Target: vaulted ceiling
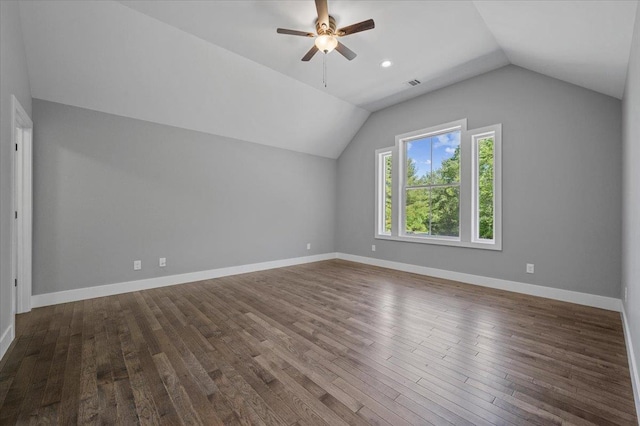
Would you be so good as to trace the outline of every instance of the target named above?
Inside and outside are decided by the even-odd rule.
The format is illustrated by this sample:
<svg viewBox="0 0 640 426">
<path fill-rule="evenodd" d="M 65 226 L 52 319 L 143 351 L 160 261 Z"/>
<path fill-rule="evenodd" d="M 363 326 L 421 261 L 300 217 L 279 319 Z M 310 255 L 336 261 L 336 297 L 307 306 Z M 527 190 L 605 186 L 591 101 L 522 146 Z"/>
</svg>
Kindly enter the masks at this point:
<svg viewBox="0 0 640 426">
<path fill-rule="evenodd" d="M 351 1 L 329 0 L 329 11 L 342 26 L 372 18 L 376 21 L 376 29 L 343 38 L 342 42 L 359 55 L 350 62 L 334 51 L 326 56 L 327 88 L 323 83 L 323 54 L 318 54 L 309 62 L 299 61 L 313 43 L 312 39 L 275 34 L 276 27 L 313 31 L 316 14 L 314 1 L 113 1 L 91 2 L 50 0 L 21 2 L 20 9 L 33 97 L 130 117 L 332 158 L 337 158 L 370 114 L 379 109 L 511 63 L 621 99 L 624 87 L 637 1 Z M 378 66 L 386 58 L 394 63 L 389 69 Z M 406 83 L 414 78 L 422 82 L 414 88 Z"/>
</svg>

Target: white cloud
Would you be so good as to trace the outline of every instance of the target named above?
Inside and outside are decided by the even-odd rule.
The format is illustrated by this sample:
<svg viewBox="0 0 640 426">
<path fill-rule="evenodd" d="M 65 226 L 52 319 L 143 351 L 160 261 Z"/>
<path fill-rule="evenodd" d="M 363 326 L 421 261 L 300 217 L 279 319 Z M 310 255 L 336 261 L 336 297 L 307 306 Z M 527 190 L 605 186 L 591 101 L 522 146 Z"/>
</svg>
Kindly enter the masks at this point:
<svg viewBox="0 0 640 426">
<path fill-rule="evenodd" d="M 445 151 L 446 153 L 450 154 L 454 154 L 455 152 L 455 148 L 447 147 L 446 146 Z"/>
<path fill-rule="evenodd" d="M 434 137 L 433 147 L 437 149 L 444 146 L 454 148 L 460 145 L 460 132 L 453 132 L 449 133 L 439 135 Z"/>
</svg>

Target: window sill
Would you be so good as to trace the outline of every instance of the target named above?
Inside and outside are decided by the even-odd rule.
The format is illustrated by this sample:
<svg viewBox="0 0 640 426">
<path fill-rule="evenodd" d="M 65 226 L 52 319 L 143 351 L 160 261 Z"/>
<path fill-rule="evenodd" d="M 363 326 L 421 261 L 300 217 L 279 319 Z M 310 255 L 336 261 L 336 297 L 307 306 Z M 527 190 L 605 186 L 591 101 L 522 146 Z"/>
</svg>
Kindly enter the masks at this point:
<svg viewBox="0 0 640 426">
<path fill-rule="evenodd" d="M 471 248 L 496 251 L 502 251 L 501 244 L 497 243 L 481 243 L 466 241 L 462 241 L 454 239 L 420 237 L 400 236 L 378 234 L 374 236 L 375 239 L 414 243 L 423 244 L 440 245 L 456 247 Z"/>
</svg>

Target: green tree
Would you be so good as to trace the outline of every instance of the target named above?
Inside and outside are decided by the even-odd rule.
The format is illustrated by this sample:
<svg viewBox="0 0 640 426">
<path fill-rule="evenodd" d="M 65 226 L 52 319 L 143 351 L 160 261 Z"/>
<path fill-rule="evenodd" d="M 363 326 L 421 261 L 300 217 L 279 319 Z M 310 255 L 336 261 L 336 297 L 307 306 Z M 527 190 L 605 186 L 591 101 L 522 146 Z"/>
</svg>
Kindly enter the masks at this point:
<svg viewBox="0 0 640 426">
<path fill-rule="evenodd" d="M 459 236 L 459 189 L 457 185 L 448 187 L 420 188 L 407 190 L 406 199 L 406 232 L 423 233 L 436 235 Z M 415 162 L 411 159 L 407 159 L 407 186 L 438 184 L 438 185 L 459 183 L 460 163 L 460 150 L 458 146 L 453 155 L 442 163 L 441 167 L 432 171 L 429 175 L 420 177 L 418 176 Z"/>
<path fill-rule="evenodd" d="M 494 138 L 481 139 L 478 143 L 478 187 L 479 193 L 478 197 L 479 217 L 479 238 L 493 240 L 493 234 L 494 224 L 493 222 L 494 214 Z"/>
<path fill-rule="evenodd" d="M 429 189 L 408 189 L 406 195 L 406 216 L 405 221 L 406 231 L 416 233 L 428 233 L 430 228 L 429 219 Z M 407 173 L 407 186 L 423 185 L 427 183 L 428 177 L 424 176 L 418 177 L 416 164 L 413 159 L 408 158 L 406 167 Z"/>
<path fill-rule="evenodd" d="M 391 232 L 392 208 L 392 156 L 388 154 L 385 158 L 385 225 L 385 232 Z"/>
<path fill-rule="evenodd" d="M 441 167 L 432 171 L 432 175 L 430 179 L 430 183 L 435 184 L 449 184 L 458 183 L 460 179 L 460 147 L 458 146 L 451 157 L 443 161 Z"/>
<path fill-rule="evenodd" d="M 438 187 L 431 189 L 431 220 L 432 224 L 431 229 L 433 235 L 450 236 L 459 236 L 459 206 L 460 202 L 459 185 L 454 186 Z M 460 147 L 458 146 L 451 157 L 443 161 L 441 167 L 433 171 L 432 182 L 435 184 L 457 184 L 460 180 Z"/>
<path fill-rule="evenodd" d="M 443 161 L 441 167 L 431 171 L 427 176 L 418 176 L 416 164 L 412 159 L 408 158 L 406 167 L 407 186 L 434 185 L 453 185 L 428 188 L 406 189 L 406 210 L 405 224 L 407 232 L 446 236 L 459 236 L 459 219 L 460 197 L 458 182 L 460 181 L 460 147 L 457 147 L 451 157 Z M 492 137 L 478 141 L 478 198 L 479 230 L 478 237 L 482 239 L 494 239 L 494 141 Z M 387 207 L 387 215 L 390 231 L 391 204 L 389 196 Z M 388 167 L 389 179 L 387 183 L 389 192 L 391 187 L 389 162 Z"/>
</svg>

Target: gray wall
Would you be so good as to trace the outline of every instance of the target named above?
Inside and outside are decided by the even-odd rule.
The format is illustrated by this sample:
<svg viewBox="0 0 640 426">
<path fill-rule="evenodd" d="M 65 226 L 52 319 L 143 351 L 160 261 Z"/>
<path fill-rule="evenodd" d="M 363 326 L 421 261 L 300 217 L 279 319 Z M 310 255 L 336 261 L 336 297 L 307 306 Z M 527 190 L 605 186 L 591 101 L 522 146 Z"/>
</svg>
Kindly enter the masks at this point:
<svg viewBox="0 0 640 426">
<path fill-rule="evenodd" d="M 334 252 L 336 160 L 318 157 L 34 99 L 34 245 L 33 294 L 39 294 L 181 273 L 330 252 Z M 137 259 L 143 260 L 143 270 L 134 272 L 132 262 Z M 167 257 L 167 268 L 158 268 L 158 257 Z M 312 243 L 312 250 L 306 251 L 307 242 Z"/>
<path fill-rule="evenodd" d="M 638 7 L 636 17 L 635 26 L 625 91 L 623 99 L 623 151 L 624 157 L 623 204 L 623 286 L 627 286 L 627 299 L 624 303 L 625 311 L 628 320 L 632 342 L 635 350 L 636 364 L 640 367 L 640 7 Z M 636 389 L 636 398 L 638 398 L 638 389 Z"/>
<path fill-rule="evenodd" d="M 338 160 L 338 203 L 337 250 L 346 253 L 612 297 L 620 296 L 621 270 L 621 101 L 514 66 L 508 66 L 391 107 L 372 114 Z M 374 149 L 394 145 L 395 135 L 455 120 L 467 117 L 469 129 L 500 123 L 503 127 L 503 251 L 496 251 L 379 240 L 374 239 Z M 525 274 L 525 263 L 535 263 L 535 274 Z M 377 252 L 371 252 L 371 244 L 376 244 Z"/>
<path fill-rule="evenodd" d="M 12 154 L 11 139 L 11 94 L 15 95 L 27 113 L 31 114 L 31 96 L 27 71 L 26 56 L 23 43 L 20 21 L 18 3 L 14 1 L 0 1 L 0 8 L 0 336 L 2 336 L 11 323 L 11 231 L 12 219 L 11 158 Z"/>
</svg>

